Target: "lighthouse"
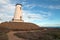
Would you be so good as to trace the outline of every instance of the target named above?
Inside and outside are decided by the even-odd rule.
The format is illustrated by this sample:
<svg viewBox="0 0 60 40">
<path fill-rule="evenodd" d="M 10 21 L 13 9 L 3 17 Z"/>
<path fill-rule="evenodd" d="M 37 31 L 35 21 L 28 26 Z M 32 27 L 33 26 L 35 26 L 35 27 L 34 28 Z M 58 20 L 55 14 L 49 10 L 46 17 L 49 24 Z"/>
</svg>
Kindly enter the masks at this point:
<svg viewBox="0 0 60 40">
<path fill-rule="evenodd" d="M 14 16 L 12 20 L 14 22 L 23 22 L 22 17 L 22 4 L 16 4 L 16 6 Z"/>
</svg>

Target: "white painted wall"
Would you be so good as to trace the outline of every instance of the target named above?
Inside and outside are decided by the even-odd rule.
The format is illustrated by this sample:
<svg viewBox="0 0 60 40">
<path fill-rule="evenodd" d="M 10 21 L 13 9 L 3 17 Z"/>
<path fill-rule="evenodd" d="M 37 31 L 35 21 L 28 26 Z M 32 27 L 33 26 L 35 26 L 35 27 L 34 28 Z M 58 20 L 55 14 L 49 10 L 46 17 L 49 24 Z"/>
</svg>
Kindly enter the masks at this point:
<svg viewBox="0 0 60 40">
<path fill-rule="evenodd" d="M 14 19 L 20 19 L 20 16 L 22 16 L 22 11 L 21 7 L 23 7 L 21 5 L 17 5 L 15 11 L 14 15 Z"/>
</svg>

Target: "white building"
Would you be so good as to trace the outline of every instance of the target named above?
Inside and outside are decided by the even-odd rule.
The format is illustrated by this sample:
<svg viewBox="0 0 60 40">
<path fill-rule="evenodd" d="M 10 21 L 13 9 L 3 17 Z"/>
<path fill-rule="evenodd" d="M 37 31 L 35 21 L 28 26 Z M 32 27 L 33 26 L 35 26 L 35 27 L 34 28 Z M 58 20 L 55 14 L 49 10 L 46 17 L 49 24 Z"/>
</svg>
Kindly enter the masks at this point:
<svg viewBox="0 0 60 40">
<path fill-rule="evenodd" d="M 23 22 L 22 17 L 22 5 L 20 4 L 16 4 L 16 7 L 13 19 L 12 18 L 12 22 Z"/>
</svg>

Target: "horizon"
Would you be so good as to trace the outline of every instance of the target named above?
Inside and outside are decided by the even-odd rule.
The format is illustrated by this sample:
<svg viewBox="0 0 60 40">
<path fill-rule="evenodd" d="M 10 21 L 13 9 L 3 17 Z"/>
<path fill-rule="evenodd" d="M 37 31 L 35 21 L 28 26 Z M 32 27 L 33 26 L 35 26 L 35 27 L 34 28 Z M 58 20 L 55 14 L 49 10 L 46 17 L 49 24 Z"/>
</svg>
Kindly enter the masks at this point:
<svg viewBox="0 0 60 40">
<path fill-rule="evenodd" d="M 37 1 L 33 0 L 16 0 L 18 1 L 14 0 L 0 0 L 0 22 L 11 21 L 14 15 L 15 10 L 15 6 L 17 3 L 22 4 L 22 7 L 23 19 L 25 22 L 28 22 L 36 24 L 40 26 L 60 26 L 60 0 L 35 0 Z"/>
</svg>

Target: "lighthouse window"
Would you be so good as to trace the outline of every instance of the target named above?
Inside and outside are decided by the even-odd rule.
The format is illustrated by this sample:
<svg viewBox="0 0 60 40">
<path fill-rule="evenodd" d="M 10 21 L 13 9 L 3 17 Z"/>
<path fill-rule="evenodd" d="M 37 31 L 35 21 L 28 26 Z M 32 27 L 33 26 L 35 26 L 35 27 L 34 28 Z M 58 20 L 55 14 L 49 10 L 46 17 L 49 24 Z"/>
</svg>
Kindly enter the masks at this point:
<svg viewBox="0 0 60 40">
<path fill-rule="evenodd" d="M 21 11 L 21 8 L 20 9 Z"/>
</svg>

